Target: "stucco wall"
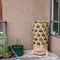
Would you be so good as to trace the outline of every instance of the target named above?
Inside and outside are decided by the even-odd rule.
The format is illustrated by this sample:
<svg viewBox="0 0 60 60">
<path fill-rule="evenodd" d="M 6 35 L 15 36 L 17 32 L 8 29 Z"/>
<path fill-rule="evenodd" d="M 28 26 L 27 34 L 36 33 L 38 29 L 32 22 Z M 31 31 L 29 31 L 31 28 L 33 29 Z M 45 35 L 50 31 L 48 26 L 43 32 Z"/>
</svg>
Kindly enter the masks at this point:
<svg viewBox="0 0 60 60">
<path fill-rule="evenodd" d="M 0 1 L 0 22 L 2 19 L 2 7 L 1 0 Z"/>
<path fill-rule="evenodd" d="M 13 43 L 16 39 L 17 38 L 21 38 L 21 40 L 24 45 L 25 49 L 28 49 L 32 48 L 32 31 L 31 24 L 35 21 L 39 20 L 43 20 L 44 18 L 45 21 L 49 21 L 49 17 L 50 13 L 49 15 L 50 10 L 49 12 L 50 8 L 49 10 L 50 6 L 49 8 L 50 3 L 49 0 L 2 0 L 3 15 L 3 18 L 5 21 L 6 19 L 8 23 L 7 27 L 7 31 L 10 45 L 11 44 L 13 44 Z"/>
<path fill-rule="evenodd" d="M 50 45 L 50 50 L 59 56 L 60 56 L 60 38 L 59 38 L 55 36 L 51 36 Z"/>
</svg>

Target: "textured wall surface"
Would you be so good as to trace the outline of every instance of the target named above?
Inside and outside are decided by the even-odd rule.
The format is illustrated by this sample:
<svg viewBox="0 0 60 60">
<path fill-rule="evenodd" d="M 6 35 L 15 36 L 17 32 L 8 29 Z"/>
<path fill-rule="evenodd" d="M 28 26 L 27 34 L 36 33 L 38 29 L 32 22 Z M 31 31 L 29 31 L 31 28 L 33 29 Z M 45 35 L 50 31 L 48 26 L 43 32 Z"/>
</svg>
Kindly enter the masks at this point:
<svg viewBox="0 0 60 60">
<path fill-rule="evenodd" d="M 24 45 L 25 49 L 29 49 L 32 48 L 32 29 L 31 24 L 35 21 L 39 20 L 40 18 L 40 20 L 45 19 L 47 21 L 49 21 L 49 17 L 50 13 L 49 14 L 50 10 L 49 12 L 50 8 L 49 10 L 50 6 L 49 8 L 50 3 L 49 0 L 2 0 L 3 15 L 3 18 L 5 21 L 6 19 L 8 23 L 7 28 L 8 35 L 9 41 L 10 44 L 14 44 L 13 43 L 16 39 L 17 38 L 21 38 L 21 40 Z"/>
<path fill-rule="evenodd" d="M 60 56 L 60 38 L 59 38 L 55 36 L 51 36 L 50 45 L 50 50 L 59 56 Z"/>
<path fill-rule="evenodd" d="M 2 20 L 2 7 L 1 0 L 0 1 L 0 20 Z"/>
<path fill-rule="evenodd" d="M 1 0 L 0 1 L 0 21 L 2 21 L 2 7 Z M 3 30 L 2 25 L 0 22 L 0 32 Z"/>
</svg>

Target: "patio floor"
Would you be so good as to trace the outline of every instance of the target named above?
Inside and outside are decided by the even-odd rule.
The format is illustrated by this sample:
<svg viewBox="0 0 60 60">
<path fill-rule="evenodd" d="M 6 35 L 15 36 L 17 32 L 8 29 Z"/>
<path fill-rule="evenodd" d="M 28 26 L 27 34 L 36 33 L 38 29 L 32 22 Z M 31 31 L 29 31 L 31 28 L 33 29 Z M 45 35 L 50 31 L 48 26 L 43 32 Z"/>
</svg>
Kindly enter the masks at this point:
<svg viewBox="0 0 60 60">
<path fill-rule="evenodd" d="M 60 60 L 60 57 L 59 57 L 55 54 L 53 52 L 49 52 L 49 55 L 47 56 L 42 56 L 32 55 L 31 52 L 33 50 L 25 50 L 25 52 L 23 56 L 21 56 L 21 60 Z"/>
<path fill-rule="evenodd" d="M 33 55 L 31 53 L 32 50 L 26 50 L 24 51 L 24 55 L 20 57 L 16 57 L 16 58 L 5 59 L 5 60 L 60 60 L 60 57 L 57 56 L 56 54 L 53 53 L 53 52 L 49 52 L 49 55 L 48 56 L 37 56 L 37 55 Z M 3 60 L 4 60 L 4 59 Z"/>
</svg>

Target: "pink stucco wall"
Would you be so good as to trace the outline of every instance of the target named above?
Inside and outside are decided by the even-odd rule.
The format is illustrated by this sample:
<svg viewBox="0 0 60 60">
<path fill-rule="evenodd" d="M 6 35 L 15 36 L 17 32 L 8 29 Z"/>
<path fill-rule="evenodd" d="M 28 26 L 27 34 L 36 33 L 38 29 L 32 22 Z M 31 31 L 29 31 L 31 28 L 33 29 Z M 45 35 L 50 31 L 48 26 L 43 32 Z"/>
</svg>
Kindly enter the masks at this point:
<svg viewBox="0 0 60 60">
<path fill-rule="evenodd" d="M 49 0 L 2 0 L 3 15 L 3 19 L 6 20 L 7 20 L 8 23 L 7 28 L 8 36 L 10 45 L 11 44 L 13 44 L 16 39 L 17 38 L 21 38 L 22 43 L 24 44 L 24 48 L 27 49 L 33 48 L 32 47 L 32 26 L 31 26 L 33 22 L 39 20 L 43 20 L 44 18 L 45 21 L 49 21 L 49 17 L 50 13 L 49 14 L 50 10 L 49 8 L 51 7 L 49 7 L 50 3 Z"/>
<path fill-rule="evenodd" d="M 60 56 L 60 38 L 59 38 L 55 36 L 51 36 L 50 45 L 50 50 L 59 56 Z"/>
</svg>

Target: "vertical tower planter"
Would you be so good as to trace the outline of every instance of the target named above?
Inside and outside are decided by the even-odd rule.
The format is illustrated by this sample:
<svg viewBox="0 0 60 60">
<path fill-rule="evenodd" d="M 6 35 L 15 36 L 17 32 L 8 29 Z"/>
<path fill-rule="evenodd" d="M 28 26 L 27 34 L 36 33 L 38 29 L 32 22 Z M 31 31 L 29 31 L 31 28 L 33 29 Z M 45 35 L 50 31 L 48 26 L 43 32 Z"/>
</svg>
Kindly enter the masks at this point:
<svg viewBox="0 0 60 60">
<path fill-rule="evenodd" d="M 48 38 L 49 34 L 48 23 L 43 21 L 44 20 L 40 20 L 32 24 L 32 28 L 33 40 L 33 49 L 32 54 L 43 55 L 48 55 L 48 42 L 49 36 Z"/>
</svg>

